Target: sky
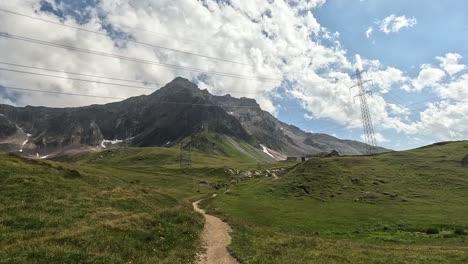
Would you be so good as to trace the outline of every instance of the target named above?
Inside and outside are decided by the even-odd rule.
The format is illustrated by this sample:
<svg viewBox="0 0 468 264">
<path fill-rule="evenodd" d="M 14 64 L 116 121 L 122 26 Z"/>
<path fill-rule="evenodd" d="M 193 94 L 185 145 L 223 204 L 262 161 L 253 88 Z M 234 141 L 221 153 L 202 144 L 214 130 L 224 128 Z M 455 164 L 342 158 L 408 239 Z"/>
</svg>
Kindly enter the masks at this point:
<svg viewBox="0 0 468 264">
<path fill-rule="evenodd" d="M 0 103 L 19 106 L 36 105 L 67 107 L 106 103 L 154 91 L 178 76 L 187 78 L 215 94 L 255 98 L 262 108 L 285 122 L 314 133 L 326 133 L 345 139 L 364 140 L 359 99 L 354 76 L 355 68 L 366 70 L 361 77 L 366 81 L 367 99 L 378 145 L 397 150 L 409 149 L 440 141 L 468 139 L 468 26 L 468 3 L 463 0 L 404 1 L 354 0 L 69 0 L 11 0 L 0 3 Z M 57 93 L 40 93 L 32 90 L 48 91 Z M 97 97 L 76 96 L 76 94 L 92 95 Z"/>
</svg>

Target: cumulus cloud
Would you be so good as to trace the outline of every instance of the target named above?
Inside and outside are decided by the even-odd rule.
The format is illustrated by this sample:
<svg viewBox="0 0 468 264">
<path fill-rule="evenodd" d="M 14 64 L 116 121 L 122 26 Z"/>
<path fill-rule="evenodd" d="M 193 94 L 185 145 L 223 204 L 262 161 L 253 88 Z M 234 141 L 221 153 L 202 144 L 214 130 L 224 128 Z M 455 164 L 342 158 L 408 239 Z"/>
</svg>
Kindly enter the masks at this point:
<svg viewBox="0 0 468 264">
<path fill-rule="evenodd" d="M 419 91 L 425 88 L 432 88 L 438 84 L 443 78 L 446 75 L 444 71 L 440 69 L 432 67 L 431 65 L 425 64 L 421 66 L 421 68 L 418 77 L 412 81 L 413 88 Z"/>
<path fill-rule="evenodd" d="M 466 69 L 466 66 L 462 64 L 459 64 L 458 61 L 463 58 L 460 54 L 454 53 L 447 53 L 445 56 L 441 57 L 436 57 L 440 62 L 440 67 L 445 70 L 448 74 L 453 75 L 462 71 Z"/>
<path fill-rule="evenodd" d="M 205 69 L 201 72 L 132 62 L 116 58 L 109 58 L 17 41 L 0 37 L 0 55 L 3 61 L 48 68 L 155 83 L 161 85 L 141 85 L 147 88 L 156 89 L 178 76 L 186 77 L 215 94 L 228 94 L 255 98 L 263 108 L 274 114 L 279 110 L 273 100 L 279 87 L 285 90 L 285 95 L 297 101 L 304 109 L 306 118 L 327 118 L 347 127 L 360 128 L 360 109 L 359 102 L 354 103 L 355 89 L 351 95 L 348 89 L 356 83 L 352 76 L 356 67 L 369 70 L 363 78 L 372 79 L 375 85 L 375 93 L 367 98 L 376 128 L 384 128 L 407 134 L 417 134 L 420 129 L 429 127 L 431 120 L 407 121 L 410 110 L 402 104 L 389 104 L 383 97 L 399 86 L 411 93 L 429 87 L 439 96 L 449 101 L 445 104 L 427 105 L 420 117 L 432 112 L 444 118 L 457 118 L 452 107 L 454 101 L 467 96 L 459 87 L 466 87 L 468 75 L 455 76 L 467 67 L 459 63 L 461 56 L 455 53 L 436 58 L 440 61 L 440 68 L 424 64 L 415 79 L 408 76 L 400 69 L 383 65 L 378 60 L 369 60 L 358 55 L 350 54 L 341 45 L 338 32 L 331 32 L 317 21 L 313 10 L 321 6 L 326 0 L 230 1 L 208 0 L 145 0 L 95 1 L 95 5 L 79 10 L 79 17 L 74 13 L 63 12 L 67 16 L 59 17 L 53 12 L 41 10 L 41 3 L 49 2 L 54 9 L 60 10 L 68 8 L 63 4 L 57 5 L 51 0 L 12 0 L 2 3 L 2 7 L 22 13 L 99 32 L 104 36 L 6 14 L 0 15 L 0 22 L 8 33 L 134 58 L 191 68 Z M 142 90 L 62 79 L 34 77 L 0 71 L 0 85 L 125 98 L 149 92 Z M 112 101 L 107 99 L 24 93 L 17 93 L 6 90 L 0 96 L 0 102 L 13 103 L 20 105 L 77 106 Z M 416 19 L 392 16 L 381 21 L 380 30 L 388 34 L 416 24 Z M 236 63 L 209 59 L 143 45 L 115 38 L 116 35 L 164 47 L 240 62 Z M 275 80 L 253 80 L 249 78 L 234 78 L 209 74 L 209 71 L 256 77 L 267 77 Z M 468 136 L 460 122 L 447 122 L 455 134 Z M 455 77 L 449 82 L 445 82 L 446 72 Z M 77 77 L 70 74 L 58 73 L 61 77 Z M 466 106 L 459 109 L 468 117 Z M 371 37 L 373 28 L 365 34 Z"/>
<path fill-rule="evenodd" d="M 409 18 L 403 15 L 404 16 L 397 16 L 393 14 L 376 23 L 379 25 L 380 32 L 381 31 L 387 34 L 399 32 L 401 29 L 405 28 L 409 28 L 414 26 L 418 23 L 415 17 L 411 18 Z"/>
<path fill-rule="evenodd" d="M 376 140 L 378 144 L 386 143 L 390 141 L 384 137 L 381 133 L 375 133 L 375 140 Z M 363 134 L 361 134 L 360 137 L 361 141 L 366 141 L 366 136 Z"/>
</svg>

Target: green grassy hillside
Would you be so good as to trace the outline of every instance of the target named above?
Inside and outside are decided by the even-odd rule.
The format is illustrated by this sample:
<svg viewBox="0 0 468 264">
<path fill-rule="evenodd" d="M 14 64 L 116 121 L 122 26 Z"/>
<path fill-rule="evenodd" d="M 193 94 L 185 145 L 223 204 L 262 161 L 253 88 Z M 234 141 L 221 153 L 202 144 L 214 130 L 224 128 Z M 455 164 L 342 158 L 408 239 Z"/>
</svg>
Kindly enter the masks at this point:
<svg viewBox="0 0 468 264">
<path fill-rule="evenodd" d="M 66 162 L 29 160 L 0 153 L 0 263 L 194 263 L 196 252 L 201 250 L 199 238 L 203 225 L 203 217 L 193 212 L 190 202 L 218 190 L 221 195 L 204 203 L 210 211 L 226 219 L 234 229 L 231 251 L 245 263 L 468 263 L 468 167 L 461 164 L 468 153 L 468 142 L 459 142 L 402 152 L 389 153 L 370 157 L 350 157 L 315 159 L 301 164 L 281 163 L 260 165 L 262 171 L 275 167 L 287 167 L 277 180 L 269 173 L 254 173 L 259 167 L 256 159 L 246 155 L 226 139 L 207 134 L 200 137 L 218 142 L 216 150 L 207 155 L 196 149 L 192 155 L 193 169 L 179 169 L 179 150 L 174 148 L 136 148 L 114 149 L 88 155 Z M 242 171 L 235 174 L 227 167 Z M 251 178 L 246 171 L 260 176 Z"/>
<path fill-rule="evenodd" d="M 240 159 L 193 153 L 194 167 L 189 172 L 179 169 L 179 151 L 175 149 L 149 148 L 128 148 L 97 153 L 86 156 L 77 161 L 65 163 L 29 160 L 0 153 L 0 263 L 194 263 L 196 251 L 200 250 L 199 235 L 203 227 L 203 218 L 192 210 L 190 201 L 208 194 L 217 188 L 227 185 L 230 180 L 224 172 L 224 166 L 239 167 L 247 167 L 257 163 Z"/>
<path fill-rule="evenodd" d="M 443 145 L 438 145 L 410 151 L 389 153 L 368 157 L 347 157 L 314 159 L 293 167 L 278 180 L 273 181 L 269 178 L 255 179 L 235 186 L 227 193 L 205 203 L 212 212 L 225 218 L 234 228 L 231 251 L 245 263 L 468 263 L 468 166 L 462 166 L 462 160 L 468 153 L 468 142 L 456 142 Z"/>
<path fill-rule="evenodd" d="M 184 139 L 180 144 L 187 145 L 190 141 L 192 149 L 204 153 L 208 153 L 214 155 L 230 157 L 247 162 L 257 161 L 261 162 L 270 163 L 275 161 L 263 152 L 260 148 L 256 148 L 241 139 L 236 139 L 229 136 L 205 131 L 207 132 L 200 132 L 193 135 L 192 137 Z"/>
</svg>

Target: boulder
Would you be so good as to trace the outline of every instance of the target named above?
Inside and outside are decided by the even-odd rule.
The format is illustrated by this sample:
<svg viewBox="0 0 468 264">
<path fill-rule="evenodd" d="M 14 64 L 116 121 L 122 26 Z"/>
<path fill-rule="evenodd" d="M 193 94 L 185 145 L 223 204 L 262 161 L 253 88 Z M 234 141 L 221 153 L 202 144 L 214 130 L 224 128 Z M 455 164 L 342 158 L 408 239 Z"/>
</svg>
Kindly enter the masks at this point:
<svg viewBox="0 0 468 264">
<path fill-rule="evenodd" d="M 468 153 L 462 160 L 461 162 L 462 166 L 468 166 Z"/>
</svg>

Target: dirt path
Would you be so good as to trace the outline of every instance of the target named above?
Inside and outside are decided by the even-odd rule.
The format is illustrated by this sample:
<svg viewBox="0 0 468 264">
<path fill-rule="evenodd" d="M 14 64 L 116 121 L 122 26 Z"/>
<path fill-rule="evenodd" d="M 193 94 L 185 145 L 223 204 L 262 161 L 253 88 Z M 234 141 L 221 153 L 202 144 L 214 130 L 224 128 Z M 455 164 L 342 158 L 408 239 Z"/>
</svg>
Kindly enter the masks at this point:
<svg viewBox="0 0 468 264">
<path fill-rule="evenodd" d="M 206 252 L 198 256 L 198 264 L 239 264 L 230 254 L 227 249 L 227 247 L 231 242 L 230 232 L 233 231 L 228 224 L 224 222 L 220 219 L 211 215 L 206 214 L 204 210 L 198 207 L 200 200 L 193 203 L 194 210 L 202 214 L 205 218 L 205 224 L 204 229 L 202 234 L 202 238 Z M 213 197 L 217 196 L 215 194 Z"/>
</svg>

